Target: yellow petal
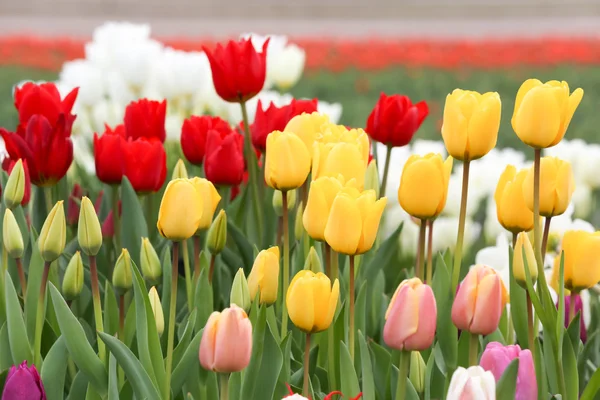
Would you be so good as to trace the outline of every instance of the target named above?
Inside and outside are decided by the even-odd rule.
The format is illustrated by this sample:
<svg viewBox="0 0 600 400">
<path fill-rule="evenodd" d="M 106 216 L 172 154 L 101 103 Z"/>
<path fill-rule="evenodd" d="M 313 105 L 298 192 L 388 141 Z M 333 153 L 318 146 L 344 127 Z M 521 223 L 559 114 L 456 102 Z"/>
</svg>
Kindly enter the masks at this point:
<svg viewBox="0 0 600 400">
<path fill-rule="evenodd" d="M 468 128 L 469 121 L 463 116 L 460 108 L 456 102 L 455 98 L 454 93 L 447 96 L 443 116 L 443 123 L 441 131 L 443 140 L 446 148 L 448 152 L 452 157 L 460 160 L 464 159 L 466 148 L 467 150 Z"/>
<path fill-rule="evenodd" d="M 501 103 L 499 95 L 495 93 L 490 94 L 486 93 L 483 101 L 477 106 L 470 119 L 468 127 L 468 144 L 469 160 L 479 159 L 489 152 L 496 145 L 501 116 Z"/>
<path fill-rule="evenodd" d="M 513 128 L 521 140 L 528 145 L 537 148 L 545 148 L 551 145 L 561 129 L 561 111 L 555 97 L 553 92 L 555 88 L 540 86 L 532 89 L 524 96 L 520 107 L 516 112 L 513 118 Z"/>
<path fill-rule="evenodd" d="M 342 192 L 335 197 L 325 229 L 325 238 L 328 244 L 336 251 L 340 253 L 352 255 L 356 254 L 361 235 L 362 227 L 362 222 L 359 209 L 355 199 L 347 193 Z"/>
</svg>

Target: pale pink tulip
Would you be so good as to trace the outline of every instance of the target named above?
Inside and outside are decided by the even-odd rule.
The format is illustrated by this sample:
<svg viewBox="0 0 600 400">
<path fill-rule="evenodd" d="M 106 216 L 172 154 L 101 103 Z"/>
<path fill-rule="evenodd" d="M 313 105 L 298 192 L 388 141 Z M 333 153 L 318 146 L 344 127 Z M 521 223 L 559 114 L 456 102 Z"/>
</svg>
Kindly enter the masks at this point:
<svg viewBox="0 0 600 400">
<path fill-rule="evenodd" d="M 479 366 L 472 366 L 467 369 L 460 367 L 456 370 L 452 376 L 446 399 L 447 400 L 496 400 L 495 392 L 496 388 L 494 376 L 491 372 L 485 370 Z"/>
</svg>

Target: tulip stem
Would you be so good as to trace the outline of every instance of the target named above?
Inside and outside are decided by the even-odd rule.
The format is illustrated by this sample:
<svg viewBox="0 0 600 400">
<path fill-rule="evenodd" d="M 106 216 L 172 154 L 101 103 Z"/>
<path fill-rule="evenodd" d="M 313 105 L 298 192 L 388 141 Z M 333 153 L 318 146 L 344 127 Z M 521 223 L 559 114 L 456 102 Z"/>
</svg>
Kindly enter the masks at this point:
<svg viewBox="0 0 600 400">
<path fill-rule="evenodd" d="M 171 292 L 169 308 L 170 309 L 169 316 L 167 347 L 166 368 L 166 377 L 163 396 L 163 399 L 169 400 L 171 392 L 171 380 L 173 356 L 174 335 L 176 314 L 177 292 L 178 273 L 179 253 L 179 242 L 173 242 L 171 289 Z M 225 399 L 227 399 L 227 392 L 225 392 Z M 224 378 L 228 381 L 228 377 Z"/>
<path fill-rule="evenodd" d="M 327 276 L 331 279 L 331 247 L 326 243 L 328 242 L 323 242 L 323 246 L 325 265 L 325 271 Z"/>
<path fill-rule="evenodd" d="M 125 315 L 125 297 L 123 294 L 119 296 L 119 331 L 118 336 L 121 341 L 125 343 L 124 327 Z M 124 383 L 124 370 L 119 365 L 118 370 L 118 380 L 119 388 L 121 388 Z"/>
<path fill-rule="evenodd" d="M 49 214 L 53 207 L 54 202 L 53 204 L 52 188 L 51 186 L 48 186 L 44 187 L 44 194 L 47 212 L 47 214 Z"/>
<path fill-rule="evenodd" d="M 573 320 L 575 316 L 575 299 L 576 293 L 573 291 L 571 291 L 570 296 L 569 312 L 568 316 L 569 326 Z"/>
<path fill-rule="evenodd" d="M 478 353 L 479 339 L 479 335 L 477 334 L 469 333 L 470 337 L 469 338 L 469 366 L 474 366 L 478 364 Z"/>
<path fill-rule="evenodd" d="M 538 271 L 538 277 L 544 273 L 543 266 L 541 244 L 540 208 L 540 188 L 541 156 L 541 149 L 535 149 L 534 152 L 534 248 Z"/>
<path fill-rule="evenodd" d="M 331 249 L 330 253 L 331 257 L 331 275 L 330 277 L 331 281 L 336 281 L 334 280 L 338 278 L 339 270 L 339 258 L 338 254 L 335 250 Z"/>
<path fill-rule="evenodd" d="M 228 400 L 229 398 L 229 381 L 230 375 L 227 373 L 221 373 L 219 378 L 220 382 L 220 400 Z"/>
<path fill-rule="evenodd" d="M 200 274 L 200 259 L 201 245 L 200 236 L 196 235 L 194 236 L 193 237 L 193 244 L 194 250 L 193 248 L 194 264 L 194 275 L 193 286 L 195 287 L 199 276 Z"/>
<path fill-rule="evenodd" d="M 527 315 L 528 337 L 528 347 L 531 352 L 535 351 L 534 350 L 534 333 L 533 312 L 532 301 L 528 291 L 526 291 L 526 299 Z"/>
<path fill-rule="evenodd" d="M 386 153 L 386 157 L 385 161 L 384 168 L 381 185 L 380 190 L 380 197 L 381 197 L 385 196 L 388 178 L 391 158 L 391 154 L 393 147 L 389 145 L 387 147 Z"/>
<path fill-rule="evenodd" d="M 398 369 L 399 369 L 397 381 L 397 384 L 395 400 L 404 400 L 406 397 L 406 383 L 409 371 L 410 361 L 410 351 L 401 351 L 400 354 Z"/>
<path fill-rule="evenodd" d="M 21 289 L 24 302 L 26 298 L 27 284 L 27 283 L 23 267 L 21 258 L 15 258 L 15 260 L 17 268 L 21 286 Z"/>
<path fill-rule="evenodd" d="M 102 309 L 99 288 L 97 269 L 96 257 L 90 255 L 89 257 L 91 281 L 92 294 L 93 298 L 93 305 L 95 322 L 95 326 L 97 333 L 104 332 L 103 325 Z M 102 362 L 105 362 L 106 359 L 105 354 L 105 347 L 104 340 L 103 342 L 98 334 L 97 340 L 99 356 Z"/>
<path fill-rule="evenodd" d="M 418 249 L 419 255 L 417 258 L 417 263 L 415 269 L 415 276 L 422 281 L 424 280 L 424 271 L 423 271 L 425 260 L 425 250 L 426 234 L 427 220 L 421 219 L 420 223 L 419 236 Z"/>
<path fill-rule="evenodd" d="M 452 295 L 455 296 L 460 277 L 462 258 L 462 254 L 464 235 L 466 215 L 468 190 L 470 161 L 466 159 L 463 163 L 463 169 L 462 186 L 461 201 L 459 219 L 459 224 L 453 265 L 452 276 Z"/>
<path fill-rule="evenodd" d="M 349 323 L 350 327 L 349 332 L 349 347 L 351 359 L 354 360 L 355 348 L 355 283 L 355 256 L 350 254 L 349 259 L 349 302 L 350 308 Z"/>
<path fill-rule="evenodd" d="M 549 233 L 550 226 L 552 217 L 546 217 L 545 220 L 544 229 L 542 238 L 541 251 L 542 261 L 544 261 L 547 250 L 547 246 Z"/>
<path fill-rule="evenodd" d="M 288 317 L 288 312 L 286 302 L 286 297 L 290 281 L 290 259 L 289 236 L 289 220 L 288 199 L 288 195 L 287 191 L 282 191 L 283 235 L 283 272 L 282 315 L 282 329 L 281 338 L 284 338 L 287 333 Z"/>
<path fill-rule="evenodd" d="M 114 232 L 115 241 L 116 249 L 116 254 L 120 254 L 121 250 L 121 225 L 119 207 L 119 185 L 113 185 L 111 194 L 112 198 L 112 213 Z"/>
<path fill-rule="evenodd" d="M 427 243 L 428 241 L 427 250 L 427 263 L 426 284 L 432 284 L 433 268 L 433 246 L 432 248 L 433 242 L 433 228 L 434 220 L 428 220 L 428 236 Z"/>
<path fill-rule="evenodd" d="M 280 249 L 280 251 L 283 251 L 282 246 L 282 242 L 283 226 L 282 217 L 277 217 L 277 232 L 276 243 L 277 245 Z"/>
<path fill-rule="evenodd" d="M 306 339 L 304 357 L 304 365 L 303 388 L 303 396 L 309 398 L 310 398 L 309 387 L 309 374 L 310 354 L 310 350 L 311 344 L 310 346 L 311 333 L 306 333 Z"/>
<path fill-rule="evenodd" d="M 328 368 L 327 368 L 330 385 L 331 392 L 337 388 L 336 370 L 335 353 L 335 340 L 334 323 L 332 323 L 328 330 Z"/>
<path fill-rule="evenodd" d="M 34 363 L 38 369 L 40 369 L 42 360 L 41 357 L 41 339 L 45 315 L 45 305 L 46 289 L 51 262 L 45 262 L 40 288 L 36 313 L 35 337 L 34 344 Z"/>
<path fill-rule="evenodd" d="M 182 246 L 183 258 L 185 278 L 186 290 L 188 309 L 191 313 L 193 306 L 192 283 L 192 281 L 188 245 L 187 240 L 182 240 Z"/>
<path fill-rule="evenodd" d="M 216 255 L 215 254 L 211 254 L 210 262 L 209 266 L 208 277 L 209 284 L 213 285 L 212 284 L 212 283 L 214 271 L 216 259 Z"/>
</svg>

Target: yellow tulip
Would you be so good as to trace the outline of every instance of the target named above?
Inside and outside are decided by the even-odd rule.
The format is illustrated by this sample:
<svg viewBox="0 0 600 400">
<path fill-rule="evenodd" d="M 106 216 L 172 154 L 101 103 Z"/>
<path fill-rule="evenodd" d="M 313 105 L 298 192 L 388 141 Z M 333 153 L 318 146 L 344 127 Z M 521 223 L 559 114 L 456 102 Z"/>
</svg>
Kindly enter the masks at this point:
<svg viewBox="0 0 600 400">
<path fill-rule="evenodd" d="M 153 314 L 154 315 L 157 332 L 160 337 L 164 330 L 164 316 L 160 298 L 155 287 L 156 286 L 152 286 L 149 292 L 148 296 Z"/>
<path fill-rule="evenodd" d="M 595 285 L 600 281 L 600 232 L 592 233 L 584 231 L 568 231 L 563 235 L 562 248 L 564 255 L 564 278 L 565 288 L 575 292 L 579 292 Z"/>
<path fill-rule="evenodd" d="M 63 203 L 62 200 L 56 203 L 46 218 L 39 235 L 38 242 L 38 248 L 43 259 L 47 262 L 53 262 L 61 255 L 64 250 L 66 242 L 66 222 Z"/>
<path fill-rule="evenodd" d="M 78 227 L 78 241 L 81 248 L 84 253 L 91 256 L 96 256 L 98 253 L 102 245 L 102 235 L 101 226 L 93 204 L 89 198 L 84 195 L 81 200 Z"/>
<path fill-rule="evenodd" d="M 528 236 L 525 232 L 518 233 L 513 255 L 513 263 L 512 265 L 514 278 L 520 286 L 526 288 L 526 283 L 525 262 L 522 254 L 525 253 L 525 260 L 527 261 L 527 265 L 533 284 L 537 279 L 538 273 L 534 250 Z"/>
<path fill-rule="evenodd" d="M 511 121 L 513 129 L 519 138 L 526 144 L 535 148 L 547 148 L 558 144 L 563 138 L 575 111 L 582 99 L 584 93 L 581 88 L 576 89 L 570 96 L 568 82 L 550 81 L 543 83 L 536 79 L 528 79 L 521 86 L 516 97 L 514 112 Z"/>
<path fill-rule="evenodd" d="M 202 217 L 203 209 L 203 199 L 193 183 L 187 179 L 176 179 L 169 182 L 166 188 L 160 205 L 157 226 L 159 233 L 164 237 L 172 241 L 181 241 L 189 238 L 195 234 L 199 226 Z"/>
<path fill-rule="evenodd" d="M 368 190 L 361 193 L 356 188 L 346 187 L 336 195 L 331 207 L 324 234 L 326 240 L 333 250 L 343 254 L 351 255 L 362 254 L 371 249 L 376 238 L 381 217 L 387 202 L 387 198 L 376 199 L 374 190 Z"/>
<path fill-rule="evenodd" d="M 514 234 L 524 231 L 529 231 L 533 229 L 534 221 L 534 217 L 533 213 L 526 204 L 523 192 L 523 183 L 527 175 L 527 170 L 517 171 L 514 166 L 508 165 L 500 177 L 495 191 L 494 198 L 496 203 L 497 217 L 500 224 L 506 229 Z"/>
<path fill-rule="evenodd" d="M 288 123 L 283 131 L 295 133 L 304 143 L 312 158 L 313 149 L 313 145 L 318 136 L 321 134 L 321 128 L 324 124 L 328 124 L 330 122 L 328 116 L 317 112 L 309 113 L 305 113 L 293 117 Z"/>
<path fill-rule="evenodd" d="M 257 256 L 255 260 L 251 271 L 248 278 L 248 284 L 252 302 L 260 289 L 260 303 L 269 305 L 276 302 L 278 293 L 279 269 L 279 246 L 274 246 L 266 250 L 262 250 Z"/>
<path fill-rule="evenodd" d="M 497 92 L 490 92 L 482 94 L 477 92 L 455 89 L 451 94 L 447 95 L 443 116 L 442 137 L 447 150 L 452 157 L 463 161 L 479 159 L 495 147 L 501 118 L 501 101 Z"/>
<path fill-rule="evenodd" d="M 398 199 L 401 206 L 408 214 L 421 219 L 431 219 L 437 217 L 443 210 L 446 204 L 449 182 L 453 161 L 452 157 L 449 157 L 444 161 L 441 155 L 431 153 L 424 156 L 412 155 L 408 160 L 404 166 L 398 191 Z"/>
<path fill-rule="evenodd" d="M 286 131 L 274 131 L 267 136 L 265 162 L 265 181 L 271 187 L 278 190 L 286 191 L 300 187 L 305 182 L 310 170 L 310 162 L 311 156 L 306 146 L 302 140 L 292 132 Z"/>
<path fill-rule="evenodd" d="M 198 230 L 207 230 L 211 225 L 215 211 L 221 199 L 221 197 L 211 181 L 203 178 L 195 177 L 191 179 L 191 181 L 202 198 L 203 209 Z"/>
<path fill-rule="evenodd" d="M 540 184 L 540 215 L 547 217 L 557 216 L 563 214 L 570 203 L 575 187 L 574 177 L 570 163 L 555 157 L 541 157 Z M 523 197 L 528 208 L 533 211 L 534 207 L 534 169 L 532 166 L 528 171 L 523 184 Z"/>
<path fill-rule="evenodd" d="M 330 326 L 334 316 L 339 296 L 339 283 L 337 278 L 332 286 L 329 278 L 323 273 L 315 273 L 309 270 L 302 270 L 295 275 L 291 282 L 286 295 L 286 303 L 290 318 L 296 327 L 307 333 L 313 333 L 325 330 Z"/>
<path fill-rule="evenodd" d="M 343 184 L 339 179 L 327 177 L 323 177 L 312 181 L 310 185 L 306 207 L 303 216 L 302 221 L 305 229 L 310 237 L 316 240 L 325 241 L 324 231 L 334 199 L 338 192 L 342 190 Z"/>
</svg>

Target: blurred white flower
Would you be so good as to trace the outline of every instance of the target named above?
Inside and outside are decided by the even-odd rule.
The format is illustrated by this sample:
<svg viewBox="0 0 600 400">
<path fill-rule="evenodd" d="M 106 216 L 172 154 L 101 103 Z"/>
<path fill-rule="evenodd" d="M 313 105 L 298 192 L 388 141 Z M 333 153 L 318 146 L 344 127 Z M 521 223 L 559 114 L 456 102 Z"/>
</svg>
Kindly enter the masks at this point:
<svg viewBox="0 0 600 400">
<path fill-rule="evenodd" d="M 430 153 L 436 153 L 441 155 L 444 160 L 447 156 L 446 148 L 442 141 L 424 140 L 414 140 L 410 146 L 411 154 L 416 154 L 424 156 Z"/>
<path fill-rule="evenodd" d="M 489 196 L 487 201 L 486 210 L 486 215 L 484 223 L 484 235 L 487 243 L 494 241 L 501 234 L 507 232 L 498 221 L 497 216 L 496 202 L 495 201 L 494 196 Z"/>
<path fill-rule="evenodd" d="M 578 218 L 585 218 L 589 217 L 592 211 L 592 190 L 590 186 L 582 182 L 575 185 L 575 190 L 572 197 L 572 201 L 574 208 L 574 216 Z"/>
<path fill-rule="evenodd" d="M 467 369 L 460 367 L 453 373 L 446 399 L 449 400 L 472 399 L 483 400 L 496 400 L 496 384 L 494 376 L 491 371 L 485 371 L 481 366 L 472 366 Z"/>
<path fill-rule="evenodd" d="M 588 185 L 592 188 L 596 188 L 600 187 L 600 174 L 597 172 L 600 168 L 600 145 L 588 143 L 580 139 L 574 139 L 572 140 L 563 140 L 555 146 L 544 150 L 544 155 L 550 156 L 554 156 L 571 163 L 576 182 L 576 186 L 582 183 Z"/>
<path fill-rule="evenodd" d="M 459 219 L 456 217 L 439 216 L 435 221 L 433 227 L 433 249 L 434 253 L 448 249 L 452 251 L 455 249 L 458 230 Z M 465 221 L 465 227 L 463 247 L 463 252 L 468 252 L 480 235 L 481 231 L 481 226 L 477 223 L 467 217 Z"/>
<path fill-rule="evenodd" d="M 112 129 L 123 122 L 125 108 L 121 104 L 108 100 L 104 100 L 98 103 L 91 109 L 91 124 L 93 131 L 99 134 L 103 133 L 105 129 L 105 125 L 109 125 Z"/>
<path fill-rule="evenodd" d="M 165 127 L 168 140 L 173 140 L 179 142 L 181 135 L 181 131 L 184 119 L 182 115 L 178 113 L 174 113 L 166 115 L 165 123 Z"/>
<path fill-rule="evenodd" d="M 188 52 L 176 50 L 168 47 L 163 50 L 162 55 L 155 63 L 153 71 L 153 80 L 161 96 L 169 100 L 177 99 L 180 102 L 184 101 L 204 92 L 204 87 L 211 78 L 209 67 L 205 53 L 201 52 Z"/>
<path fill-rule="evenodd" d="M 78 96 L 76 102 L 85 107 L 90 107 L 101 101 L 104 95 L 105 87 L 101 69 L 88 60 L 82 59 L 68 61 L 63 64 L 62 69 L 59 75 L 59 82 L 63 85 L 71 89 L 79 86 Z"/>
<path fill-rule="evenodd" d="M 455 162 L 453 166 L 453 172 L 450 178 L 446 205 L 443 212 L 443 215 L 452 216 L 458 216 L 460 212 L 460 207 L 462 195 L 462 185 L 463 165 Z M 472 216 L 476 213 L 480 206 L 481 202 L 487 194 L 484 187 L 478 184 L 482 181 L 475 178 L 478 176 L 471 176 L 470 174 L 467 198 L 467 207 L 466 216 Z"/>
<path fill-rule="evenodd" d="M 72 136 L 85 136 L 89 138 L 93 133 L 94 129 L 92 125 L 92 121 L 90 117 L 90 107 L 82 107 L 81 104 L 76 102 L 74 107 L 73 112 L 76 116 L 75 120 L 72 126 Z"/>
<path fill-rule="evenodd" d="M 88 137 L 81 135 L 72 137 L 73 147 L 73 153 L 75 162 L 86 171 L 89 175 L 95 175 L 95 163 L 93 151 L 93 147 Z"/>
<path fill-rule="evenodd" d="M 496 270 L 501 277 L 507 289 L 510 283 L 510 272 L 509 243 L 508 233 L 502 233 L 497 237 L 495 246 L 485 247 L 477 252 L 475 260 L 475 264 L 482 264 L 490 267 Z"/>
<path fill-rule="evenodd" d="M 342 112 L 342 105 L 339 103 L 330 103 L 323 101 L 319 99 L 318 101 L 317 110 L 320 113 L 327 115 L 332 123 L 337 124 L 341 118 Z"/>
</svg>

